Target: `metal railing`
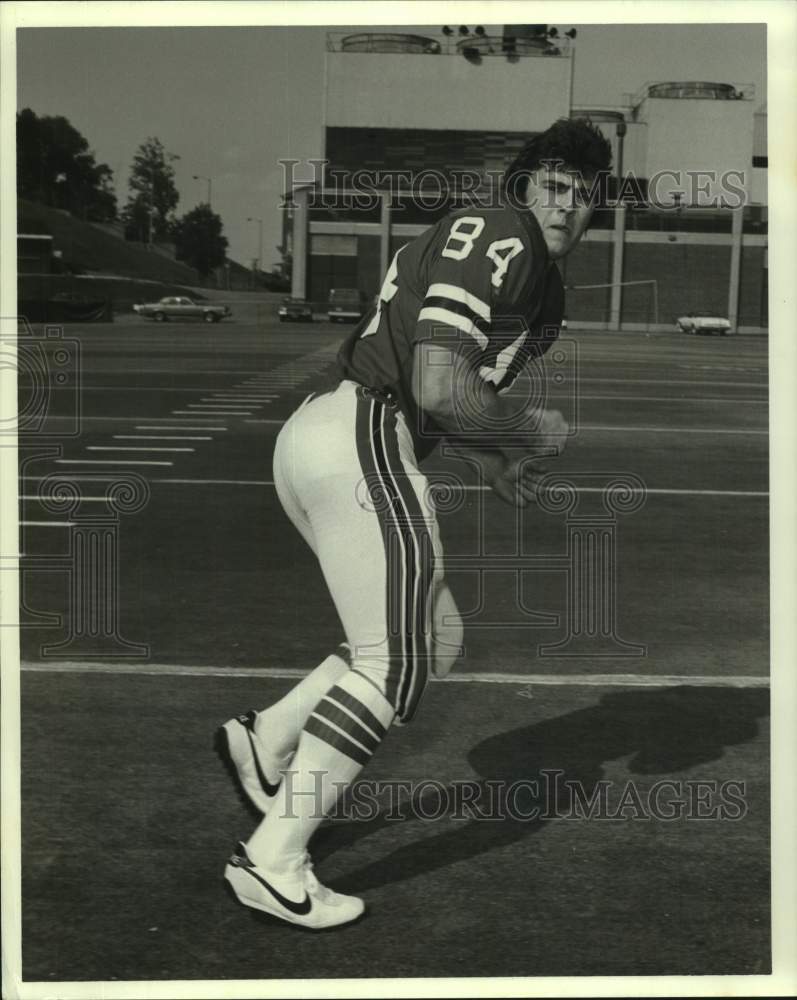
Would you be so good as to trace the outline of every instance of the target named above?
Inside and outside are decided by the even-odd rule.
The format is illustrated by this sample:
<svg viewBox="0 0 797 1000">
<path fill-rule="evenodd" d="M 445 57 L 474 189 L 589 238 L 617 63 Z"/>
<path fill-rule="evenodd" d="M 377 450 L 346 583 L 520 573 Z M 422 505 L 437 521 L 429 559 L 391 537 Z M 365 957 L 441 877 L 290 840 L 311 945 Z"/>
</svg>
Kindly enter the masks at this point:
<svg viewBox="0 0 797 1000">
<path fill-rule="evenodd" d="M 537 38 L 507 37 L 496 35 L 443 36 L 439 39 L 431 36 L 412 33 L 370 32 L 328 32 L 327 37 L 327 51 L 341 53 L 370 53 L 436 55 L 457 55 L 475 59 L 492 56 L 502 56 L 510 59 L 528 57 L 569 57 L 571 49 L 570 39 L 557 39 L 553 43 L 542 37 Z"/>
<path fill-rule="evenodd" d="M 747 82 L 669 81 L 648 81 L 634 93 L 626 93 L 622 96 L 630 107 L 637 108 L 645 99 L 660 99 L 741 100 L 750 101 L 755 99 L 755 84 Z"/>
</svg>

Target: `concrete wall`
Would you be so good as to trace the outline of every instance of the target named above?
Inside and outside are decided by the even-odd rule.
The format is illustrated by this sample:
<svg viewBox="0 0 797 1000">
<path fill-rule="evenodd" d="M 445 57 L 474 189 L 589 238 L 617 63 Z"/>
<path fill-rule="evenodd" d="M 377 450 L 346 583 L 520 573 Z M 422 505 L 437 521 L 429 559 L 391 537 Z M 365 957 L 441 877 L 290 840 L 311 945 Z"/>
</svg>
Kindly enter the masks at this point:
<svg viewBox="0 0 797 1000">
<path fill-rule="evenodd" d="M 739 307 L 739 326 L 768 326 L 768 297 L 767 292 L 768 272 L 767 247 L 748 247 L 743 246 L 741 258 Z"/>
<path fill-rule="evenodd" d="M 720 174 L 732 170 L 743 171 L 747 180 L 748 195 L 752 180 L 753 120 L 754 105 L 749 100 L 652 99 L 648 98 L 641 104 L 637 118 L 646 123 L 647 143 L 645 168 L 648 179 L 660 171 L 715 171 Z M 671 192 L 682 188 L 683 184 L 667 178 L 658 185 L 659 200 L 667 201 Z M 683 204 L 707 204 L 688 192 Z M 710 195 L 719 194 L 719 187 L 713 186 Z"/>
<path fill-rule="evenodd" d="M 563 57 L 523 57 L 513 64 L 501 57 L 486 56 L 478 66 L 459 55 L 440 55 L 328 52 L 327 58 L 326 126 L 440 129 L 476 129 L 533 132 L 542 130 L 558 117 L 567 116 L 570 102 L 570 59 Z"/>
</svg>

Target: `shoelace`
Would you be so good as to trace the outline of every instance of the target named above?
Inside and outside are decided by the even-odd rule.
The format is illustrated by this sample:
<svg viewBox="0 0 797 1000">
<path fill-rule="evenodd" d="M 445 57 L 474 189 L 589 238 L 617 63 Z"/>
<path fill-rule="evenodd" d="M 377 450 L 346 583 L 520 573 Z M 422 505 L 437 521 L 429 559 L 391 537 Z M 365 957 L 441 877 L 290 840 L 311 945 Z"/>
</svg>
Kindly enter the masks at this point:
<svg viewBox="0 0 797 1000">
<path fill-rule="evenodd" d="M 305 851 L 301 865 L 305 887 L 308 893 L 316 897 L 321 901 L 331 901 L 334 896 L 334 892 L 320 883 L 314 873 L 312 860 L 310 856 L 309 852 Z"/>
</svg>

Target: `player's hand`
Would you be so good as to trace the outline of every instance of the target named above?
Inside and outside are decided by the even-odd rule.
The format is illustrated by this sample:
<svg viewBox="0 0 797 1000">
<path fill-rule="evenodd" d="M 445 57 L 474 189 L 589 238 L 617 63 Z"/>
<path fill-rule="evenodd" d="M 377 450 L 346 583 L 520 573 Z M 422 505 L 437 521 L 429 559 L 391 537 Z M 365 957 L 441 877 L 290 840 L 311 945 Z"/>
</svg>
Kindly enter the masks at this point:
<svg viewBox="0 0 797 1000">
<path fill-rule="evenodd" d="M 561 412 L 556 410 L 545 410 L 535 413 L 535 429 L 530 436 L 530 443 L 534 453 L 541 458 L 560 456 L 566 445 L 569 426 Z"/>
<path fill-rule="evenodd" d="M 514 460 L 507 460 L 500 471 L 489 483 L 494 492 L 508 504 L 518 507 L 526 507 L 531 501 L 536 501 L 539 494 L 539 483 L 545 473 L 529 457 L 525 456 Z"/>
</svg>

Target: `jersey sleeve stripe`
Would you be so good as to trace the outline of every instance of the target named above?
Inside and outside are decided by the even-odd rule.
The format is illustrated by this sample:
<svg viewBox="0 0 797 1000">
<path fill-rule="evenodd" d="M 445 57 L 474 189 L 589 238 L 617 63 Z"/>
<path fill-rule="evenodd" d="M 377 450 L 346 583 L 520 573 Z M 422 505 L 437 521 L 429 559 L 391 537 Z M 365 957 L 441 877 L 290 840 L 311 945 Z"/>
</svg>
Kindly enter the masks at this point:
<svg viewBox="0 0 797 1000">
<path fill-rule="evenodd" d="M 433 307 L 427 306 L 422 308 L 418 316 L 418 321 L 427 321 L 452 326 L 473 337 L 483 350 L 488 346 L 488 336 L 481 331 L 471 319 L 445 308 L 435 306 Z"/>
<path fill-rule="evenodd" d="M 477 314 L 464 303 L 444 297 L 434 297 L 428 296 L 423 304 L 423 308 L 441 308 L 464 317 L 480 330 L 485 333 L 488 333 L 490 329 L 490 323 Z"/>
<path fill-rule="evenodd" d="M 491 311 L 490 306 L 471 293 L 460 287 L 445 283 L 434 283 L 428 287 L 426 298 L 445 298 L 464 304 L 479 317 L 489 323 L 491 318 Z"/>
</svg>

